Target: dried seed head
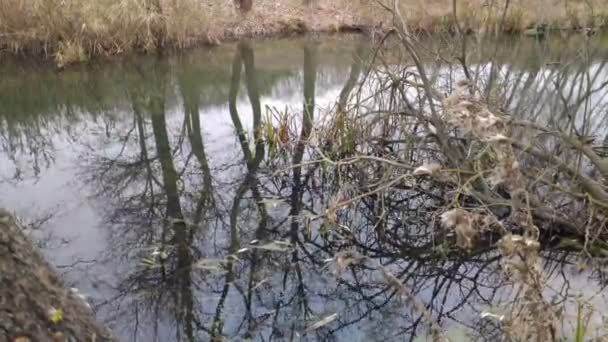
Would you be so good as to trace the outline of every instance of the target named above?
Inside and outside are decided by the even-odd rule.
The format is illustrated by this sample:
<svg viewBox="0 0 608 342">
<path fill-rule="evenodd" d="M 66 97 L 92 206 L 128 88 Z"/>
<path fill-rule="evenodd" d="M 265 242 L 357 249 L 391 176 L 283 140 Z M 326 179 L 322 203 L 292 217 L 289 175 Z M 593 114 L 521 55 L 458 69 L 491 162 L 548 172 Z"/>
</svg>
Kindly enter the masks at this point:
<svg viewBox="0 0 608 342">
<path fill-rule="evenodd" d="M 441 168 L 441 165 L 437 163 L 425 163 L 414 170 L 413 173 L 414 176 L 431 175 L 436 175 L 440 172 Z"/>
<path fill-rule="evenodd" d="M 444 227 L 449 228 L 453 228 L 456 234 L 458 246 L 465 249 L 471 249 L 473 246 L 479 232 L 474 226 L 474 222 L 476 222 L 476 216 L 463 209 L 457 208 L 446 212 L 441 215 L 441 222 Z"/>
</svg>

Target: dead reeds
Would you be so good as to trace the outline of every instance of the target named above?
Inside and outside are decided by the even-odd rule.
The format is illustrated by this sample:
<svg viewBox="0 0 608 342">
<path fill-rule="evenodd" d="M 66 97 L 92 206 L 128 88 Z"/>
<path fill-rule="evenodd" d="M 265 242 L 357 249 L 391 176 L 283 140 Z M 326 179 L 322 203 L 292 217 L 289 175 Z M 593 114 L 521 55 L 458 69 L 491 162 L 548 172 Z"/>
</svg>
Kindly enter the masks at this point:
<svg viewBox="0 0 608 342">
<path fill-rule="evenodd" d="M 259 0 L 254 2 L 252 11 L 243 14 L 235 8 L 233 2 L 220 0 L 205 1 L 189 0 L 179 1 L 157 0 L 47 0 L 5 0 L 0 3 L 0 51 L 16 54 L 36 54 L 54 58 L 59 66 L 85 61 L 94 56 L 119 54 L 132 51 L 155 51 L 161 48 L 185 48 L 204 43 L 216 43 L 222 40 L 255 36 L 280 35 L 310 31 L 336 31 L 351 27 L 371 31 L 391 29 L 390 19 L 376 1 L 339 1 L 319 0 L 307 5 L 298 0 Z M 608 24 L 608 8 L 605 1 L 597 0 L 582 1 L 568 0 L 527 1 L 523 0 L 486 1 L 478 0 L 434 0 L 430 1 L 402 0 L 398 5 L 412 32 L 440 32 L 519 33 L 538 24 L 546 24 L 549 28 L 594 30 Z"/>
<path fill-rule="evenodd" d="M 148 0 L 116 0 L 82 1 L 37 0 L 30 1 L 16 0 L 8 0 L 0 2 L 0 48 L 16 54 L 41 54 L 48 57 L 53 57 L 59 66 L 77 62 L 82 62 L 93 56 L 118 54 L 131 51 L 150 51 L 169 45 L 182 48 L 193 45 L 197 41 L 209 39 L 208 17 L 213 15 L 213 9 L 198 1 L 190 0 L 176 2 L 169 4 L 162 1 L 158 7 Z"/>
</svg>

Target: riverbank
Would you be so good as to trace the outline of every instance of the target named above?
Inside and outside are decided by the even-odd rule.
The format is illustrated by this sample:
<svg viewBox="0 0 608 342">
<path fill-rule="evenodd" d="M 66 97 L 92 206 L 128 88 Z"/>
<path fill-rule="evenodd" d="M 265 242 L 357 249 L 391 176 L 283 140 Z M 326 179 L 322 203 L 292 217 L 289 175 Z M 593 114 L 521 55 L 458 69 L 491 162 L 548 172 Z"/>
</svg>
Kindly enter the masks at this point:
<svg viewBox="0 0 608 342">
<path fill-rule="evenodd" d="M 110 342 L 115 340 L 107 329 L 95 320 L 94 313 L 82 295 L 74 288 L 68 289 L 53 268 L 46 262 L 38 249 L 26 235 L 23 229 L 9 212 L 0 207 L 0 341 L 89 341 Z"/>
<path fill-rule="evenodd" d="M 253 37 L 278 36 L 308 32 L 325 32 L 338 31 L 344 27 L 359 27 L 370 25 L 345 1 L 316 1 L 311 5 L 302 5 L 301 0 L 255 0 L 253 9 L 245 13 L 235 8 L 233 1 L 223 0 L 186 0 L 172 3 L 161 1 L 161 7 L 146 6 L 147 0 L 87 0 L 74 2 L 59 0 L 34 0 L 25 5 L 19 0 L 8 0 L 0 2 L 0 51 L 4 54 L 29 55 L 40 55 L 54 59 L 59 66 L 83 61 L 95 56 L 122 54 L 135 51 L 146 52 L 161 49 L 180 49 L 207 44 L 214 45 L 224 41 Z"/>
<path fill-rule="evenodd" d="M 0 3 L 0 54 L 39 55 L 54 59 L 59 66 L 85 61 L 96 56 L 121 54 L 136 51 L 146 52 L 161 49 L 181 49 L 199 45 L 218 44 L 224 41 L 266 36 L 282 36 L 307 32 L 338 32 L 343 30 L 384 31 L 391 27 L 391 15 L 374 1 L 320 0 L 254 0 L 252 11 L 242 12 L 235 8 L 232 0 L 186 0 L 177 2 L 142 0 L 91 0 L 75 1 L 53 0 L 31 0 L 26 5 L 20 0 L 6 0 Z M 452 0 L 409 0 L 401 2 L 400 9 L 411 29 L 418 32 L 451 32 L 462 30 L 467 32 L 520 33 L 541 23 L 553 28 L 590 30 L 606 26 L 608 22 L 608 5 L 600 0 L 578 1 L 548 0 L 531 1 L 515 0 L 490 4 L 480 0 L 457 1 L 455 7 Z"/>
</svg>

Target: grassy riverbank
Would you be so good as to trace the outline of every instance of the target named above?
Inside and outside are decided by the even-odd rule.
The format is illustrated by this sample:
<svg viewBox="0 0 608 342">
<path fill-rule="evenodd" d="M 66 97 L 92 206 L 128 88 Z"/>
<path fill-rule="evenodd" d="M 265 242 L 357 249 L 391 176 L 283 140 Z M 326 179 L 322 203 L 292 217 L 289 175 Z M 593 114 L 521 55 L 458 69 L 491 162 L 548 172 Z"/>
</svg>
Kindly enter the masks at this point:
<svg viewBox="0 0 608 342">
<path fill-rule="evenodd" d="M 253 10 L 243 14 L 234 8 L 233 1 L 223 0 L 185 0 L 175 1 L 157 0 L 5 0 L 0 2 L 0 51 L 5 54 L 34 54 L 53 58 L 60 65 L 84 61 L 93 56 L 119 54 L 132 51 L 149 51 L 161 48 L 186 48 L 194 45 L 218 43 L 225 40 L 256 36 L 272 36 L 305 32 L 331 32 L 350 27 L 373 27 L 390 28 L 391 19 L 387 12 L 373 0 L 349 0 L 254 0 Z M 455 17 L 462 29 L 471 32 L 520 32 L 537 23 L 546 23 L 550 26 L 569 29 L 605 26 L 608 21 L 608 4 L 602 0 L 540 0 L 536 1 L 518 0 L 459 0 L 456 4 L 456 18 L 452 0 L 402 0 L 400 6 L 403 15 L 413 30 L 431 32 L 456 30 Z"/>
<path fill-rule="evenodd" d="M 117 54 L 133 51 L 149 51 L 161 48 L 186 48 L 194 45 L 219 43 L 224 40 L 256 36 L 277 35 L 307 31 L 336 31 L 339 27 L 358 24 L 361 18 L 355 16 L 347 1 L 319 1 L 315 6 L 303 6 L 300 0 L 256 0 L 252 12 L 240 13 L 229 0 L 200 0 L 160 1 L 160 8 L 150 4 L 153 0 L 84 0 L 80 1 L 64 0 L 5 0 L 0 2 L 0 50 L 5 53 L 16 54 L 40 54 L 55 58 L 58 64 L 83 61 L 92 56 Z"/>
<path fill-rule="evenodd" d="M 599 29 L 608 25 L 608 2 L 599 0 L 459 0 L 411 0 L 402 2 L 401 9 L 402 14 L 408 18 L 408 24 L 413 30 L 434 32 L 456 30 L 455 18 L 458 18 L 458 23 L 463 30 L 470 32 L 519 33 L 539 24 L 546 24 L 549 28 L 572 30 L 587 28 Z M 456 16 L 454 16 L 454 6 L 456 10 Z"/>
</svg>

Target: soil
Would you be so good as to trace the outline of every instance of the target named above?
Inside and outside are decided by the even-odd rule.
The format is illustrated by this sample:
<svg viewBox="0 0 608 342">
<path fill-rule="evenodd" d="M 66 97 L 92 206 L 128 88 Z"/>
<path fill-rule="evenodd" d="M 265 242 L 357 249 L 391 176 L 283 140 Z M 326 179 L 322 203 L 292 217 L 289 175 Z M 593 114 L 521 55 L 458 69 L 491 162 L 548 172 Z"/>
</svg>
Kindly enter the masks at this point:
<svg viewBox="0 0 608 342">
<path fill-rule="evenodd" d="M 56 342 L 81 341 L 86 342 L 115 341 L 107 329 L 97 322 L 91 310 L 75 289 L 67 289 L 55 271 L 44 259 L 41 253 L 27 236 L 18 222 L 6 211 L 0 208 L 0 341 L 21 342 Z"/>
<path fill-rule="evenodd" d="M 243 12 L 235 12 L 231 15 L 223 15 L 210 25 L 212 28 L 209 34 L 210 42 L 217 42 L 251 37 L 280 36 L 310 32 L 335 32 L 355 30 L 360 31 L 367 31 L 380 26 L 380 21 L 373 22 L 370 15 L 359 15 L 359 10 L 356 5 L 350 6 L 345 6 L 342 1 L 310 0 L 308 5 L 303 5 L 302 0 L 294 1 L 284 1 L 256 0 L 251 11 Z"/>
</svg>

